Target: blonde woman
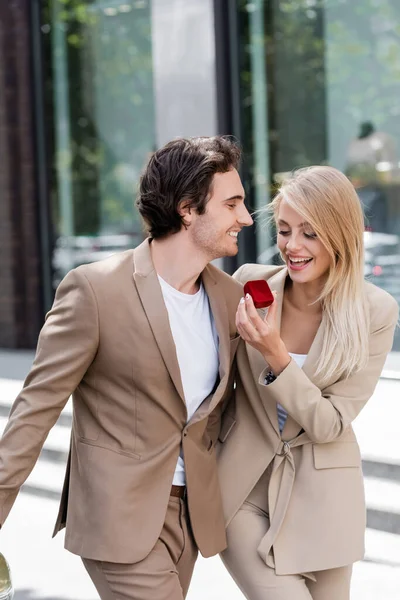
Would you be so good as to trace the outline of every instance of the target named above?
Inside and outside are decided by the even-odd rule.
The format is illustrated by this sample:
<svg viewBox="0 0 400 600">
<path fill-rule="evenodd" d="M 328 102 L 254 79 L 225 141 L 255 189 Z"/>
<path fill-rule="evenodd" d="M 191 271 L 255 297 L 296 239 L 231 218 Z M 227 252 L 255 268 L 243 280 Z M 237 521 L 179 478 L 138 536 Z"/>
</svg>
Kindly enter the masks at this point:
<svg viewBox="0 0 400 600">
<path fill-rule="evenodd" d="M 360 452 L 351 424 L 373 393 L 392 343 L 398 312 L 397 303 L 388 293 L 363 280 L 363 214 L 354 188 L 342 173 L 331 167 L 317 166 L 299 170 L 284 184 L 270 205 L 278 230 L 278 246 L 285 266 L 243 265 L 235 275 L 240 282 L 257 279 L 267 280 L 276 298 L 265 317 L 262 310 L 256 310 L 250 297 L 242 298 L 237 311 L 237 329 L 244 342 L 238 349 L 238 375 L 235 404 L 226 410 L 220 437 L 219 467 L 224 505 L 228 526 L 228 549 L 221 555 L 224 563 L 248 600 L 345 600 L 349 599 L 352 564 L 364 556 L 365 508 Z"/>
</svg>

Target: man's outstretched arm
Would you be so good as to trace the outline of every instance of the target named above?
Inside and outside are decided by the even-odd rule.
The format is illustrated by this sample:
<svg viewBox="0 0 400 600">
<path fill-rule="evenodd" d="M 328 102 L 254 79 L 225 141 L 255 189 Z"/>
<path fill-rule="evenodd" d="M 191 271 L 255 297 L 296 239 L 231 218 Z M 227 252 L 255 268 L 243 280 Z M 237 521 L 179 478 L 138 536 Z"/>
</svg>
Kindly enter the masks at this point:
<svg viewBox="0 0 400 600">
<path fill-rule="evenodd" d="M 49 431 L 56 422 L 69 397 L 79 384 L 97 351 L 99 335 L 98 314 L 95 295 L 82 269 L 70 271 L 57 290 L 53 306 L 47 316 L 39 337 L 36 355 L 32 368 L 24 383 L 24 387 L 13 404 L 8 422 L 0 442 L 0 526 L 4 523 L 21 486 L 29 475 L 35 464 Z"/>
</svg>

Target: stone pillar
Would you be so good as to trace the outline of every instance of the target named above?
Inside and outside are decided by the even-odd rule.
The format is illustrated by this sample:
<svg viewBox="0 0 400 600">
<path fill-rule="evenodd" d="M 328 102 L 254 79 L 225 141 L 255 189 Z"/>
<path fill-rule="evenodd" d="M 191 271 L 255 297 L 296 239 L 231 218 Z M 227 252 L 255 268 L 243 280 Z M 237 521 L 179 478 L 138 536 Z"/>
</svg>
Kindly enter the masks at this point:
<svg viewBox="0 0 400 600">
<path fill-rule="evenodd" d="M 39 202 L 36 177 L 35 158 L 35 139 L 31 42 L 30 0 L 10 0 L 0 3 L 0 347 L 11 348 L 34 348 L 42 319 L 39 232 Z"/>
</svg>

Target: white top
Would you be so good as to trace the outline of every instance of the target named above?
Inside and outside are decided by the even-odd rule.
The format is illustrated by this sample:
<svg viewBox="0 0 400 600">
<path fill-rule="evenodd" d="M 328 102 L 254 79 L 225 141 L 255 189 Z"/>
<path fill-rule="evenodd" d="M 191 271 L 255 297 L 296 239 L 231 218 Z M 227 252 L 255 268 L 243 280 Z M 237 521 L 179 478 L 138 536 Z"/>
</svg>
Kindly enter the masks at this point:
<svg viewBox="0 0 400 600">
<path fill-rule="evenodd" d="M 281 434 L 287 418 L 287 412 L 278 402 L 277 407 L 277 413 L 279 427 Z M 308 354 L 298 354 L 289 352 L 289 354 L 299 367 L 302 368 L 304 364 Z"/>
<path fill-rule="evenodd" d="M 219 342 L 214 320 L 210 307 L 208 298 L 202 283 L 198 292 L 192 295 L 180 292 L 158 276 L 169 317 L 170 326 L 175 345 L 187 411 L 187 423 L 205 398 L 213 391 L 218 376 L 219 366 L 219 357 L 218 350 Z M 186 485 L 183 456 L 181 451 L 177 464 L 173 481 L 173 485 Z"/>
<path fill-rule="evenodd" d="M 302 368 L 304 364 L 307 357 L 307 354 L 298 354 L 289 352 L 289 354 L 300 368 Z"/>
</svg>

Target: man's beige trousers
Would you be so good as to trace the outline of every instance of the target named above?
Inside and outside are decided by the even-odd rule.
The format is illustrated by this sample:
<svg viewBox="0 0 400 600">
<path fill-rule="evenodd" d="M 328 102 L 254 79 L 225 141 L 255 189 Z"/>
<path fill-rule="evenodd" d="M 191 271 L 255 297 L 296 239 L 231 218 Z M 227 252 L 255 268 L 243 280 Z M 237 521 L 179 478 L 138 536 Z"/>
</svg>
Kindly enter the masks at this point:
<svg viewBox="0 0 400 600">
<path fill-rule="evenodd" d="M 102 600 L 182 600 L 186 597 L 198 552 L 192 534 L 185 500 L 170 496 L 164 527 L 156 544 L 148 556 L 140 562 L 133 564 L 124 564 L 96 561 L 83 558 L 83 562 Z M 132 532 L 133 538 L 136 532 Z"/>
</svg>

